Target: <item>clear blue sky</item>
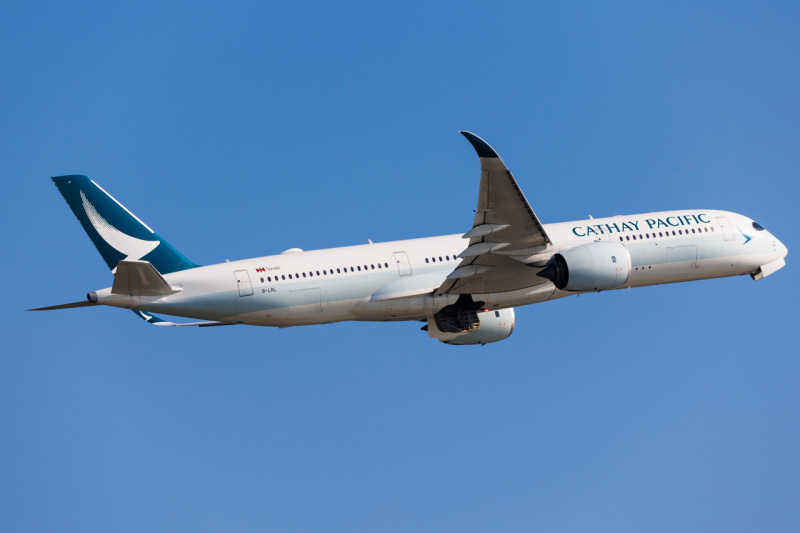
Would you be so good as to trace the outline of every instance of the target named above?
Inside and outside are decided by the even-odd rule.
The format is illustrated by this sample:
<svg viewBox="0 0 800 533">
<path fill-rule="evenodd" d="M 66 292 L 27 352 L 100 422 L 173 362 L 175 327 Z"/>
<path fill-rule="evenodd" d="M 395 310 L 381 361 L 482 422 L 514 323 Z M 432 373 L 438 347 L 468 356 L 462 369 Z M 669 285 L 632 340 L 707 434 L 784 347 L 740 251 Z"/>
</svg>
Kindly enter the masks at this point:
<svg viewBox="0 0 800 533">
<path fill-rule="evenodd" d="M 4 188 L 0 381 L 0 523 L 4 531 L 581 531 L 799 531 L 800 527 L 800 354 L 797 281 L 800 154 L 800 10 L 796 3 L 573 3 L 566 6 L 481 2 L 427 3 L 126 3 L 5 3 L 0 21 L 0 148 Z M 681 208 L 727 209 L 753 217 L 788 245 L 787 268 L 757 283 L 745 277 L 583 296 L 518 309 L 515 333 L 504 342 L 482 347 L 449 347 L 430 340 L 417 323 L 379 324 L 350 323 L 283 330 L 249 327 L 168 329 L 151 327 L 127 311 L 107 308 L 25 314 L 26 308 L 69 302 L 111 284 L 112 276 L 48 178 L 78 172 L 94 179 L 189 258 L 201 264 L 273 254 L 291 247 L 311 249 L 450 233 L 469 230 L 477 194 L 478 160 L 458 129 L 474 130 L 499 151 L 544 223 Z"/>
</svg>

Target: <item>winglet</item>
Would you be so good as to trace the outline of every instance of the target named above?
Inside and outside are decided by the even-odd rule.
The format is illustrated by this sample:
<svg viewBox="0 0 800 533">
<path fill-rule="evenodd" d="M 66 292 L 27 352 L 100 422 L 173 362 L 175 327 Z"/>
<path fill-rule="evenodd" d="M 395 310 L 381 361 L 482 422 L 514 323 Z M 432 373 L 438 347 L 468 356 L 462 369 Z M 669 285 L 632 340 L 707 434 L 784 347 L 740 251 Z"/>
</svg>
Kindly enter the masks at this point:
<svg viewBox="0 0 800 533">
<path fill-rule="evenodd" d="M 462 133 L 472 145 L 480 158 L 499 158 L 499 156 L 489 144 L 473 133 L 466 131 L 460 131 L 461 135 Z"/>
</svg>

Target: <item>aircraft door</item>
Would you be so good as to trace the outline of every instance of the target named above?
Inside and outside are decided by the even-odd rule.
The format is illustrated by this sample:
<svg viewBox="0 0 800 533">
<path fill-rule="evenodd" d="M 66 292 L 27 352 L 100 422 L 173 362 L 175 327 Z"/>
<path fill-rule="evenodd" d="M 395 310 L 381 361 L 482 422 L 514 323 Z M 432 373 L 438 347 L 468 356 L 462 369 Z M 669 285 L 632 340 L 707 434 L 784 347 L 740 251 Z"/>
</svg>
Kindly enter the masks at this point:
<svg viewBox="0 0 800 533">
<path fill-rule="evenodd" d="M 394 255 L 396 261 L 400 276 L 408 276 L 412 274 L 412 272 L 408 258 L 406 252 L 395 252 Z"/>
<path fill-rule="evenodd" d="M 245 270 L 239 270 L 234 272 L 237 282 L 238 291 L 240 297 L 249 296 L 253 295 L 253 291 L 248 272 Z"/>
<path fill-rule="evenodd" d="M 290 291 L 290 303 L 288 319 L 308 318 L 317 316 L 320 310 L 321 300 L 321 292 L 318 286 L 313 288 L 294 290 Z"/>
<path fill-rule="evenodd" d="M 695 269 L 697 256 L 697 249 L 696 245 L 687 245 L 689 246 L 667 247 L 664 276 L 669 276 L 688 275 Z"/>
<path fill-rule="evenodd" d="M 735 241 L 735 235 L 732 230 L 731 224 L 726 217 L 717 217 L 718 222 L 722 228 L 724 240 L 727 241 Z"/>
</svg>

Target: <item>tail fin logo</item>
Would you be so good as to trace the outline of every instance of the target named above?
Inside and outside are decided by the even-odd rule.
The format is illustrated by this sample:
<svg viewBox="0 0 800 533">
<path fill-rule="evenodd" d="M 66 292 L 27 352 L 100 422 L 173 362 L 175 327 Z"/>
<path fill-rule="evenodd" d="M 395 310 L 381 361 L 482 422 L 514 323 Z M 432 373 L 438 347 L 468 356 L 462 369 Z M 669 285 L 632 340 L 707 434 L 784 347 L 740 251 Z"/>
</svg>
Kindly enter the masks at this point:
<svg viewBox="0 0 800 533">
<path fill-rule="evenodd" d="M 138 239 L 130 236 L 120 231 L 109 223 L 100 215 L 92 204 L 87 199 L 82 191 L 80 191 L 83 207 L 91 223 L 100 236 L 104 239 L 106 243 L 121 253 L 126 255 L 125 260 L 139 260 L 154 250 L 160 243 L 159 239 L 153 241 Z M 111 271 L 115 272 L 116 268 Z"/>
</svg>

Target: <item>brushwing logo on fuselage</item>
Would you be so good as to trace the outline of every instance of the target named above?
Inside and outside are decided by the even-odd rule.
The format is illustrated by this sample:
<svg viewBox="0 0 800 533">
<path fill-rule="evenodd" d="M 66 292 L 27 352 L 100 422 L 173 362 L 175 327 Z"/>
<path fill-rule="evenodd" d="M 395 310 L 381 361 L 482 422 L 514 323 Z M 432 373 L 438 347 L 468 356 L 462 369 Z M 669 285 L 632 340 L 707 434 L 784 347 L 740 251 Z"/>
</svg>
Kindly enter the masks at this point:
<svg viewBox="0 0 800 533">
<path fill-rule="evenodd" d="M 91 223 L 100 236 L 104 239 L 107 244 L 126 256 L 124 260 L 138 260 L 150 253 L 160 244 L 159 240 L 151 241 L 138 239 L 130 236 L 120 231 L 105 220 L 87 199 L 81 190 L 80 194 L 85 211 Z M 117 267 L 113 267 L 112 273 L 115 273 Z"/>
<path fill-rule="evenodd" d="M 744 240 L 743 245 L 745 245 L 752 240 L 752 236 L 747 234 L 743 231 L 741 229 L 738 225 L 739 224 L 734 224 L 741 234 L 745 237 L 745 242 Z"/>
</svg>

